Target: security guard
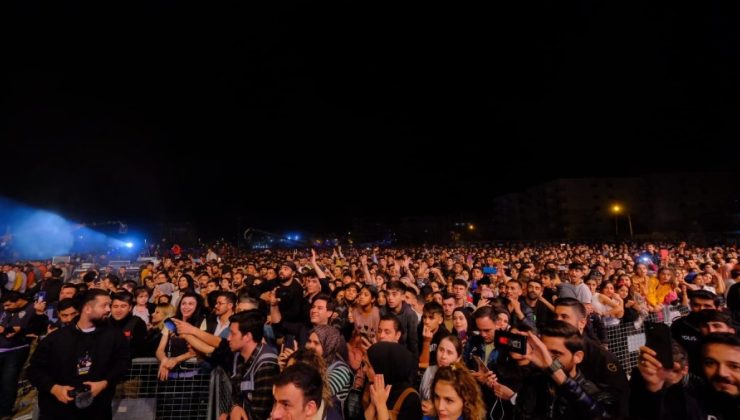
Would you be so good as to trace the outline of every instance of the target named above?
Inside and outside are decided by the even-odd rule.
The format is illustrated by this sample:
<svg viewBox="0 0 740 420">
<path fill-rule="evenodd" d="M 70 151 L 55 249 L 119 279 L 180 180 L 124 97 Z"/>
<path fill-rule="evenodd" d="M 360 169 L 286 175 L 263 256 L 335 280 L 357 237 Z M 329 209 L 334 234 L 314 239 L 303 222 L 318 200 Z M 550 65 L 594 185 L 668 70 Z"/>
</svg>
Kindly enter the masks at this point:
<svg viewBox="0 0 740 420">
<path fill-rule="evenodd" d="M 617 418 L 627 417 L 629 408 L 629 384 L 626 376 L 619 361 L 615 356 L 588 337 L 584 337 L 584 359 L 579 368 L 585 378 L 592 382 L 598 387 L 615 395 L 618 399 L 619 405 L 613 414 Z M 557 299 L 555 306 L 555 318 L 568 323 L 576 327 L 582 335 L 587 321 L 585 307 L 577 299 L 569 298 Z"/>
</svg>

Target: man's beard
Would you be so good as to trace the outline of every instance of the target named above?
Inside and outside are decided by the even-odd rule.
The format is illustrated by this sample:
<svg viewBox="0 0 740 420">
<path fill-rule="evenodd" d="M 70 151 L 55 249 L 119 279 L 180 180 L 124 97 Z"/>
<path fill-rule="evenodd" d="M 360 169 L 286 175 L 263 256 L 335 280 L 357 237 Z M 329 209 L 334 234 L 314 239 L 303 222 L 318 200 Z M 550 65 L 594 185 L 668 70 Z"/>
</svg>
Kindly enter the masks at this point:
<svg viewBox="0 0 740 420">
<path fill-rule="evenodd" d="M 736 385 L 728 378 L 727 378 L 717 375 L 715 375 L 710 378 L 710 380 L 713 384 L 717 384 Z"/>
<path fill-rule="evenodd" d="M 97 328 L 105 325 L 109 317 L 110 316 L 104 316 L 99 318 L 91 320 L 92 324 Z"/>
</svg>

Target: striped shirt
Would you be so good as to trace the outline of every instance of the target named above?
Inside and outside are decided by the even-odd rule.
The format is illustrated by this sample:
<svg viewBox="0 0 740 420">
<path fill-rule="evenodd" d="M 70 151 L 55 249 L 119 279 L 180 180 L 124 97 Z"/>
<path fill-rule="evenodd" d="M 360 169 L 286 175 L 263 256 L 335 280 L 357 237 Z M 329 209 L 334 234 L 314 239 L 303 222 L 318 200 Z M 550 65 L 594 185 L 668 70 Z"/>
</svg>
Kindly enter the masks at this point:
<svg viewBox="0 0 740 420">
<path fill-rule="evenodd" d="M 353 374 L 350 368 L 345 362 L 338 361 L 331 364 L 328 370 L 328 380 L 330 391 L 332 396 L 336 396 L 339 401 L 344 401 L 347 397 L 353 381 Z"/>
</svg>

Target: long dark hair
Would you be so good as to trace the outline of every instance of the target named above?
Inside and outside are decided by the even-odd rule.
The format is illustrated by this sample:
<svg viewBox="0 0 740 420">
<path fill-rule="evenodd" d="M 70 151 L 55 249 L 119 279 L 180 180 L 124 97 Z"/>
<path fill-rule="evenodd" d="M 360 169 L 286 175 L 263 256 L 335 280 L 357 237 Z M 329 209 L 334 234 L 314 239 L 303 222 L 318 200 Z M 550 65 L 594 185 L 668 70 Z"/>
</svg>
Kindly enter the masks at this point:
<svg viewBox="0 0 740 420">
<path fill-rule="evenodd" d="M 194 292 L 188 291 L 183 294 L 178 303 L 178 307 L 176 309 L 176 313 L 175 318 L 183 320 L 183 315 L 181 309 L 182 302 L 187 298 L 191 298 L 195 299 L 196 303 L 196 307 L 194 312 L 192 316 L 186 321 L 195 326 L 200 327 L 201 324 L 205 315 L 204 305 L 202 297 Z"/>
<path fill-rule="evenodd" d="M 177 290 L 181 290 L 179 286 L 179 280 L 184 277 L 186 280 L 188 285 L 186 289 L 184 290 L 195 292 L 195 283 L 193 277 L 188 274 L 183 274 L 178 277 L 176 287 L 177 285 Z"/>
</svg>

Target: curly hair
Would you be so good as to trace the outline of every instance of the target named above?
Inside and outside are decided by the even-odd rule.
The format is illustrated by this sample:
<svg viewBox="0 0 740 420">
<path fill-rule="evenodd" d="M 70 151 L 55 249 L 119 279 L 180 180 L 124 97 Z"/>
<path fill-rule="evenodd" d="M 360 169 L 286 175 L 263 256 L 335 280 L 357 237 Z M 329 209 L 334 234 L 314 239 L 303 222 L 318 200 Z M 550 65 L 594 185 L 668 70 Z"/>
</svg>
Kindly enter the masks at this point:
<svg viewBox="0 0 740 420">
<path fill-rule="evenodd" d="M 485 407 L 482 398 L 480 386 L 478 384 L 462 363 L 458 362 L 450 366 L 439 368 L 434 378 L 432 386 L 432 390 L 434 390 L 438 381 L 445 381 L 451 383 L 457 393 L 463 401 L 463 419 L 483 419 L 485 415 Z"/>
</svg>

